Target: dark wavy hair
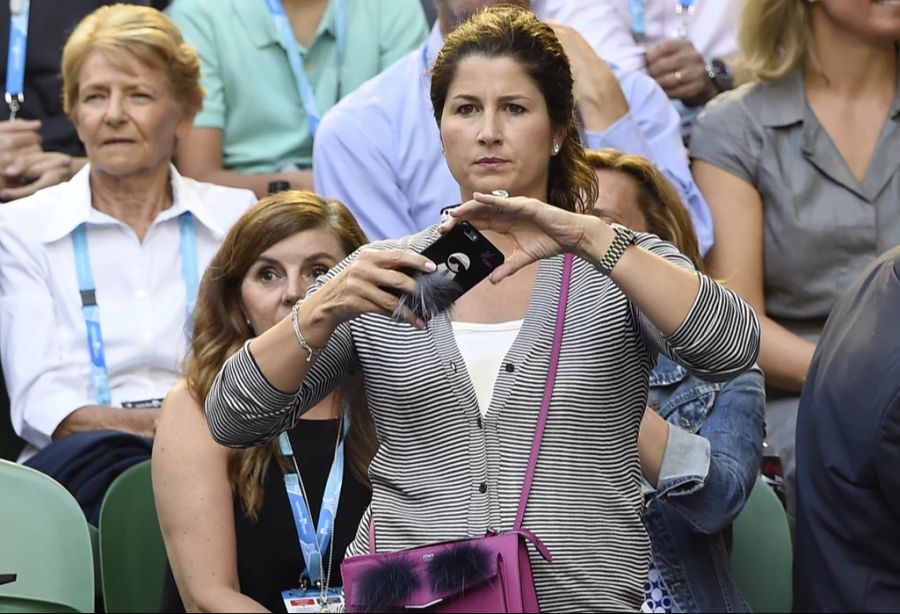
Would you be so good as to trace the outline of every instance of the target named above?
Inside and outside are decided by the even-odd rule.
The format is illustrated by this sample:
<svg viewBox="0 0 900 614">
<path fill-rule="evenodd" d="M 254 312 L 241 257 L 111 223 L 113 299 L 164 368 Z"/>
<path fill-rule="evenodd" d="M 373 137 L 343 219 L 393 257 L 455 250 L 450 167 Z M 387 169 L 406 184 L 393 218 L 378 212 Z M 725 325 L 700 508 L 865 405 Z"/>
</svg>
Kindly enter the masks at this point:
<svg viewBox="0 0 900 614">
<path fill-rule="evenodd" d="M 511 58 L 519 64 L 543 94 L 552 126 L 567 128 L 558 154 L 549 158 L 548 201 L 552 204 L 567 210 L 581 213 L 588 211 L 596 200 L 598 192 L 596 175 L 586 158 L 575 118 L 574 82 L 568 59 L 559 40 L 550 26 L 542 22 L 530 11 L 514 5 L 496 5 L 480 9 L 448 35 L 431 71 L 431 87 L 430 94 L 435 119 L 440 127 L 445 101 L 460 61 L 472 56 Z"/>
<path fill-rule="evenodd" d="M 322 228 L 335 234 L 346 256 L 369 241 L 349 209 L 338 200 L 326 200 L 309 191 L 290 190 L 277 193 L 262 199 L 245 212 L 232 226 L 206 270 L 198 292 L 191 345 L 185 368 L 188 388 L 199 402 L 203 404 L 215 377 L 227 358 L 255 335 L 242 310 L 241 285 L 250 268 L 260 255 L 271 246 L 301 231 Z M 266 445 L 233 451 L 230 461 L 229 474 L 233 488 L 240 498 L 248 517 L 256 519 L 263 497 L 263 481 L 270 463 L 273 459 L 287 469 L 275 438 Z M 373 424 L 363 397 L 361 383 L 358 378 L 350 378 L 341 387 L 342 398 L 350 404 L 351 426 L 347 438 L 348 460 L 356 478 L 368 485 L 368 466 L 377 448 Z"/>
</svg>

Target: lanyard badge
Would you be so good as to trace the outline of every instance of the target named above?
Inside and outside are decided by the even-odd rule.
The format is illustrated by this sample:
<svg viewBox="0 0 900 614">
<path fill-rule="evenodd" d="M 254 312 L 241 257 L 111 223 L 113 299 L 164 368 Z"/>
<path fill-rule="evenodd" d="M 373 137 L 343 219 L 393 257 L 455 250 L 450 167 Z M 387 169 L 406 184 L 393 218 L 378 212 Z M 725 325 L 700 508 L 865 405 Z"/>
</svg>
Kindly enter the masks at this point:
<svg viewBox="0 0 900 614">
<path fill-rule="evenodd" d="M 342 589 L 328 589 L 323 597 L 320 590 L 306 589 L 293 589 L 282 591 L 282 596 L 287 613 L 304 612 L 344 612 L 344 598 Z"/>
<path fill-rule="evenodd" d="M 10 20 L 5 99 L 9 107 L 10 113 L 9 120 L 14 120 L 18 111 L 24 101 L 24 77 L 30 7 L 30 0 L 10 0 Z"/>
<path fill-rule="evenodd" d="M 349 413 L 345 407 L 339 424 L 334 456 L 327 479 L 318 517 L 318 524 L 314 524 L 307 495 L 295 456 L 287 432 L 282 433 L 279 438 L 279 447 L 283 456 L 291 458 L 295 471 L 284 474 L 284 481 L 305 566 L 300 588 L 281 591 L 287 612 L 319 612 L 342 611 L 343 605 L 342 589 L 329 587 L 334 549 L 334 527 L 344 474 L 344 441 L 349 430 Z M 323 555 L 329 551 L 328 562 L 323 574 Z"/>
</svg>

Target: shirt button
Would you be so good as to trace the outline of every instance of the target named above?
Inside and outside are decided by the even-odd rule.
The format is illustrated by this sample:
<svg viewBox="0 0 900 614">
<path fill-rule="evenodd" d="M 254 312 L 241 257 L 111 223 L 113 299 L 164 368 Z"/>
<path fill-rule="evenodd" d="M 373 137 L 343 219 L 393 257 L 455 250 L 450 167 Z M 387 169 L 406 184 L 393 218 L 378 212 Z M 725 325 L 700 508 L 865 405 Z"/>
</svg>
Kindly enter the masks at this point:
<svg viewBox="0 0 900 614">
<path fill-rule="evenodd" d="M 483 494 L 487 492 L 487 486 L 486 482 L 482 482 L 479 486 L 479 492 Z"/>
<path fill-rule="evenodd" d="M 505 368 L 505 369 L 508 373 L 512 373 L 515 369 L 515 368 L 514 364 L 510 362 L 511 363 L 506 363 Z"/>
</svg>

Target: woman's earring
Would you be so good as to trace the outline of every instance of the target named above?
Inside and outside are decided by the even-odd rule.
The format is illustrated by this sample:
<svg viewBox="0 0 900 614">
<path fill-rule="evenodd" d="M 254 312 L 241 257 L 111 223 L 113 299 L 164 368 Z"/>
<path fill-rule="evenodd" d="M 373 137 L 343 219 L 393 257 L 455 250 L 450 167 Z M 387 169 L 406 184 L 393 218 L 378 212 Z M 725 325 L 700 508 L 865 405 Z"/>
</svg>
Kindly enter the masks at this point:
<svg viewBox="0 0 900 614">
<path fill-rule="evenodd" d="M 553 153 L 553 155 L 557 155 L 559 152 L 561 147 L 559 143 L 554 143 L 552 151 Z"/>
</svg>

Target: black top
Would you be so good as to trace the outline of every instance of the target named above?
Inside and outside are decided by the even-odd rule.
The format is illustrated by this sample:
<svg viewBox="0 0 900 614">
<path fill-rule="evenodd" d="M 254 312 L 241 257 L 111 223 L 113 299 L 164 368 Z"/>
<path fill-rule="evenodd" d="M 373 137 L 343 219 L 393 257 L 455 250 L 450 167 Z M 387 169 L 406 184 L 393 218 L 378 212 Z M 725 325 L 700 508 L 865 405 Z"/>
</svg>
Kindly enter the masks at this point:
<svg viewBox="0 0 900 614">
<path fill-rule="evenodd" d="M 800 402 L 796 433 L 797 485 L 796 543 L 794 565 L 794 610 L 799 611 L 826 611 L 895 612 L 900 610 L 900 247 L 887 252 L 861 274 L 839 300 L 832 311 L 816 349 Z"/>
<path fill-rule="evenodd" d="M 24 86 L 24 103 L 17 116 L 23 119 L 38 119 L 42 121 L 41 134 L 45 151 L 57 151 L 73 155 L 84 155 L 83 147 L 70 120 L 63 111 L 61 64 L 62 49 L 75 26 L 86 16 L 101 6 L 122 2 L 165 8 L 169 1 L 151 0 L 31 0 L 26 51 Z M 0 63 L 0 87 L 5 89 L 9 36 L 10 16 L 9 1 L 2 1 L 0 5 L 0 52 L 2 56 Z M 0 119 L 7 120 L 10 112 L 5 102 L 0 101 Z"/>
<path fill-rule="evenodd" d="M 273 611 L 285 612 L 281 590 L 298 587 L 301 573 L 305 567 L 293 518 L 284 485 L 283 474 L 277 463 L 272 462 L 266 475 L 263 501 L 258 522 L 251 522 L 244 514 L 239 497 L 234 499 L 235 524 L 238 558 L 238 575 L 242 593 L 252 598 Z M 333 459 L 339 421 L 335 420 L 300 420 L 289 435 L 310 504 L 313 520 L 317 522 L 328 473 Z M 355 536 L 360 519 L 370 500 L 370 491 L 354 477 L 350 468 L 349 455 L 345 457 L 344 476 L 338 508 L 334 538 L 334 552 L 330 582 L 331 586 L 342 585 L 339 565 L 346 549 Z M 166 571 L 161 612 L 184 611 L 171 571 Z M 323 561 L 328 562 L 328 553 L 323 551 Z"/>
</svg>

